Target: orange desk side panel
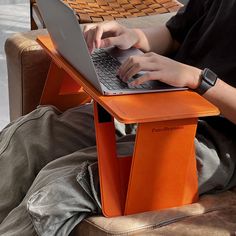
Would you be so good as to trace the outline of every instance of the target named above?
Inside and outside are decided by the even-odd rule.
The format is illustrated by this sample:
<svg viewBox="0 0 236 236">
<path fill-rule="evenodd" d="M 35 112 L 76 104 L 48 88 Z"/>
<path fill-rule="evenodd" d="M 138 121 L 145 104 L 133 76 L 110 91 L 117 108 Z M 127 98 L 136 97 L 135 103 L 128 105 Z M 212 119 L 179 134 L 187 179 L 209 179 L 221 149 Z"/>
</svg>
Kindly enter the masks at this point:
<svg viewBox="0 0 236 236">
<path fill-rule="evenodd" d="M 139 124 L 136 136 L 135 148 L 131 167 L 129 183 L 124 214 L 132 214 L 140 212 L 156 210 L 184 205 L 198 201 L 198 185 L 196 165 L 194 149 L 194 138 L 196 130 L 197 119 L 185 119 L 183 120 L 175 120 L 160 122 L 143 123 Z"/>
<path fill-rule="evenodd" d="M 91 99 L 88 95 L 88 94 L 84 92 L 80 85 L 72 80 L 70 76 L 62 69 L 56 64 L 52 61 L 51 63 L 45 84 L 41 98 L 40 103 L 42 105 L 53 105 L 57 107 L 59 109 L 63 111 L 69 108 L 78 106 L 79 105 L 83 104 L 90 101 Z"/>
<path fill-rule="evenodd" d="M 220 114 L 219 110 L 199 95 L 189 91 L 117 96 L 103 96 L 90 84 L 85 80 L 81 74 L 56 52 L 49 36 L 41 36 L 37 40 L 53 60 L 40 104 L 52 104 L 64 109 L 83 103 L 94 98 L 94 111 L 99 169 L 103 214 L 110 217 L 172 207 L 195 202 L 198 197 L 198 189 L 195 154 L 194 149 L 194 139 L 198 117 Z M 133 157 L 117 158 L 113 117 L 124 123 L 138 123 L 138 127 Z M 69 97 L 64 97 L 71 92 Z M 84 89 L 88 95 L 84 94 Z M 77 92 L 81 95 L 77 97 Z"/>
<path fill-rule="evenodd" d="M 56 63 L 52 61 L 50 66 L 45 84 L 42 94 L 40 102 L 41 105 L 53 105 L 63 111 L 69 108 L 78 106 L 79 105 L 84 104 L 90 101 L 91 101 L 91 97 L 87 94 L 79 84 L 73 80 L 69 74 Z"/>
<path fill-rule="evenodd" d="M 194 138 L 196 130 L 197 118 L 159 122 L 141 123 L 138 126 L 133 157 L 118 158 L 116 151 L 115 134 L 113 118 L 95 102 L 94 104 L 95 124 L 96 129 L 100 183 L 101 189 L 102 208 L 104 215 L 108 217 L 115 216 L 133 214 L 141 212 L 157 210 L 188 204 L 197 201 L 198 197 L 198 185 L 194 147 Z"/>
<path fill-rule="evenodd" d="M 95 119 L 96 137 L 98 153 L 99 173 L 100 178 L 101 194 L 102 206 L 104 215 L 108 216 L 114 214 L 115 211 L 117 215 L 122 215 L 122 206 L 125 202 L 122 202 L 121 190 L 121 186 L 119 176 L 119 169 L 116 151 L 116 142 L 114 134 L 114 125 L 113 118 L 109 114 L 106 120 L 105 120 L 100 113 L 99 108 L 96 103 L 94 107 Z M 109 207 L 104 208 L 107 202 Z"/>
</svg>

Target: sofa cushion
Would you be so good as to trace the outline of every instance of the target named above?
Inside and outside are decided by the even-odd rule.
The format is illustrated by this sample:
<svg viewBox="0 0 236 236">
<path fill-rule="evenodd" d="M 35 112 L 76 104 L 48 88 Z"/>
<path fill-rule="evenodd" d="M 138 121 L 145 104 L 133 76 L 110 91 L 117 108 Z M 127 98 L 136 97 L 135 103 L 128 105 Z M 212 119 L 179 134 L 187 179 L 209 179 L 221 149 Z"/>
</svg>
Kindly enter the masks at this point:
<svg viewBox="0 0 236 236">
<path fill-rule="evenodd" d="M 235 235 L 236 231 L 236 189 L 234 190 L 212 195 L 205 195 L 201 197 L 198 203 L 154 212 L 149 212 L 133 215 L 110 218 L 106 218 L 102 216 L 94 216 L 84 220 L 74 231 L 74 235 L 94 235 L 98 236 L 109 235 L 166 235 L 164 236 L 173 235 L 202 235 L 200 236 L 207 235 L 207 236 L 214 235 Z"/>
</svg>

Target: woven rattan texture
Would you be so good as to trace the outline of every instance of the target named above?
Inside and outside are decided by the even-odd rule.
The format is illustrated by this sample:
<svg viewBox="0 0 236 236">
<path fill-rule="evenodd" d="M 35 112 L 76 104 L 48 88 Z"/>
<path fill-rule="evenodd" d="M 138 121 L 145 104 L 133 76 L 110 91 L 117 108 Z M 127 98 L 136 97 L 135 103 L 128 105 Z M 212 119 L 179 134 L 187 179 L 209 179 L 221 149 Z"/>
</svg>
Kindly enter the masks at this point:
<svg viewBox="0 0 236 236">
<path fill-rule="evenodd" d="M 79 19 L 80 23 L 85 23 L 98 22 L 106 20 L 114 20 L 122 18 L 127 18 L 158 14 L 176 11 L 183 5 L 175 0 L 64 0 L 64 2 L 68 3 L 75 11 Z"/>
</svg>

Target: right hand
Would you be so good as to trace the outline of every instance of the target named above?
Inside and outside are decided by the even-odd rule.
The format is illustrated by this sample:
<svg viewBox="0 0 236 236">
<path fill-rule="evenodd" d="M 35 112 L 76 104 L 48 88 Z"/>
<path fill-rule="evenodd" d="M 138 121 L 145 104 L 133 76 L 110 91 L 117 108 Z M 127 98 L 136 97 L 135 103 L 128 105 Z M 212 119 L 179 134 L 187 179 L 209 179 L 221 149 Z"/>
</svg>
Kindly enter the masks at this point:
<svg viewBox="0 0 236 236">
<path fill-rule="evenodd" d="M 95 48 L 104 48 L 112 46 L 115 46 L 119 48 L 124 50 L 130 48 L 138 42 L 138 35 L 134 29 L 130 29 L 125 27 L 114 21 L 109 21 L 111 22 L 104 22 L 96 24 L 89 24 L 85 25 L 84 30 L 83 29 L 85 40 L 88 46 L 89 52 L 92 53 Z"/>
<path fill-rule="evenodd" d="M 130 83 L 128 83 L 132 86 L 136 86 L 152 80 L 157 80 L 176 87 L 187 87 L 191 89 L 195 89 L 199 86 L 200 80 L 201 69 L 185 64 L 179 62 L 158 54 L 152 52 L 146 53 L 140 55 L 135 55 L 128 58 L 120 67 L 118 71 L 118 75 L 124 82 L 128 82 L 133 76 L 137 74 L 141 71 L 146 71 L 143 75 L 137 78 Z"/>
</svg>

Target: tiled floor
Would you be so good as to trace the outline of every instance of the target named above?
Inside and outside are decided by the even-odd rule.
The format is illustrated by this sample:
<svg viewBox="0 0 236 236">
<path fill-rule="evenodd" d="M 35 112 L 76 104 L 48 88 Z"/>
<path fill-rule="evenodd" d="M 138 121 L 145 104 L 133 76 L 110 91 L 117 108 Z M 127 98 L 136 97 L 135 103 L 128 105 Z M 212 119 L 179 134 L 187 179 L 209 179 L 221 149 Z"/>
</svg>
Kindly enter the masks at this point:
<svg viewBox="0 0 236 236">
<path fill-rule="evenodd" d="M 30 29 L 29 12 L 29 0 L 0 0 L 0 129 L 4 127 L 9 121 L 8 95 L 7 71 L 6 64 L 4 49 L 4 43 L 7 37 L 16 32 L 28 31 Z"/>
</svg>

